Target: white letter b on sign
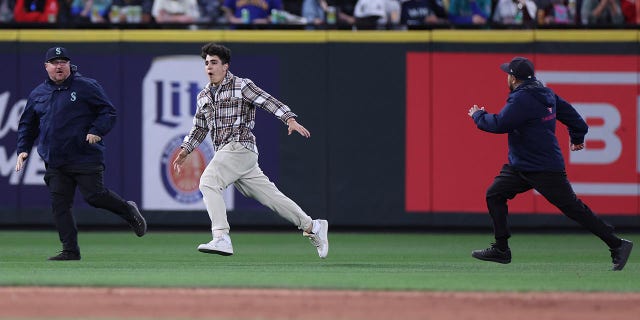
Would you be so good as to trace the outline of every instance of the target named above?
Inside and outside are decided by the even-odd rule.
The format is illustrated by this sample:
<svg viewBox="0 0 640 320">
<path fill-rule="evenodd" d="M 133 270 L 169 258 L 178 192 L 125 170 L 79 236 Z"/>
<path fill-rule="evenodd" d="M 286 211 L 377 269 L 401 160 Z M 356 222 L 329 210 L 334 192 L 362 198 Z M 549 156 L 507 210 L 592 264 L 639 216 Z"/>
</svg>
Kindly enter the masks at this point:
<svg viewBox="0 0 640 320">
<path fill-rule="evenodd" d="M 621 121 L 620 113 L 616 107 L 607 103 L 582 103 L 573 105 L 585 120 L 589 118 L 597 118 L 602 120 L 602 125 L 596 126 L 590 126 L 589 131 L 585 139 L 585 147 L 582 151 L 570 153 L 570 162 L 576 164 L 609 164 L 614 162 L 619 159 L 622 151 L 622 142 L 615 132 L 620 127 Z M 589 140 L 596 140 L 604 143 L 604 148 L 600 149 L 589 149 Z"/>
</svg>

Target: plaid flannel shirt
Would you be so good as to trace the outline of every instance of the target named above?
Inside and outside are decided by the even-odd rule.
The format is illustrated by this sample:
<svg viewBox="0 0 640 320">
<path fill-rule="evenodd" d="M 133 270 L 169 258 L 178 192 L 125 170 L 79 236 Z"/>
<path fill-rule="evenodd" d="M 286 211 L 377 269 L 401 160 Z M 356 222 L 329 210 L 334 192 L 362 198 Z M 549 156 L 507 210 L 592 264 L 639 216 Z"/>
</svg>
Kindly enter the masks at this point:
<svg viewBox="0 0 640 320">
<path fill-rule="evenodd" d="M 231 72 L 227 72 L 225 78 L 212 96 L 210 83 L 197 95 L 197 108 L 193 120 L 194 125 L 180 146 L 190 154 L 206 137 L 210 131 L 215 151 L 233 141 L 239 142 L 249 150 L 258 153 L 255 137 L 251 131 L 254 127 L 256 107 L 260 107 L 277 117 L 286 124 L 288 119 L 297 116 L 290 108 L 258 87 L 251 80 L 234 76 Z"/>
</svg>

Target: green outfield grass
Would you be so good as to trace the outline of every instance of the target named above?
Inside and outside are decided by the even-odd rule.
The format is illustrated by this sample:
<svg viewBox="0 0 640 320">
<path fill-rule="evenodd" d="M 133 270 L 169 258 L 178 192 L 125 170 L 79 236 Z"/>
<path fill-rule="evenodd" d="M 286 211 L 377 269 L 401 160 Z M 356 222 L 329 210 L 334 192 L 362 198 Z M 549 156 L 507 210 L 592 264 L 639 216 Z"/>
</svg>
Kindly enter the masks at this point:
<svg viewBox="0 0 640 320">
<path fill-rule="evenodd" d="M 209 241 L 209 232 L 151 232 L 141 239 L 129 232 L 81 232 L 79 237 L 82 250 L 82 261 L 59 262 L 47 261 L 47 257 L 60 250 L 56 232 L 26 232 L 0 231 L 0 286 L 120 286 L 153 287 L 250 287 L 273 288 L 354 289 L 477 291 L 589 291 L 640 292 L 640 247 L 635 249 L 624 271 L 612 273 L 609 252 L 600 240 L 589 234 L 516 234 L 510 242 L 514 261 L 508 265 L 479 261 L 470 257 L 471 250 L 486 247 L 491 240 L 491 234 L 375 233 L 330 233 L 330 253 L 326 260 L 319 259 L 314 248 L 298 232 L 232 232 L 235 256 L 225 257 L 201 253 L 196 250 L 197 244 Z M 640 238 L 637 234 L 624 235 L 638 245 Z"/>
</svg>

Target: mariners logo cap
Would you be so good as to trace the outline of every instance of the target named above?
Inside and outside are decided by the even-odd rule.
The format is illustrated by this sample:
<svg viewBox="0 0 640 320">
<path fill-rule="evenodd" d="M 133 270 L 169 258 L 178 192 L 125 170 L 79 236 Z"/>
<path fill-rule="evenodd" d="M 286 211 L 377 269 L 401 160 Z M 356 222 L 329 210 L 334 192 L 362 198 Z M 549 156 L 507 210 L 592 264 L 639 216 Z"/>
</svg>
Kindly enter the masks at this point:
<svg viewBox="0 0 640 320">
<path fill-rule="evenodd" d="M 535 74 L 534 67 L 532 62 L 526 58 L 522 57 L 514 57 L 510 62 L 501 64 L 500 69 L 509 74 L 513 75 L 516 79 L 520 80 L 524 80 L 533 79 Z"/>
<path fill-rule="evenodd" d="M 67 50 L 63 47 L 52 47 L 47 50 L 45 57 L 45 62 L 49 62 L 50 60 L 57 59 L 62 59 L 71 60 Z"/>
</svg>

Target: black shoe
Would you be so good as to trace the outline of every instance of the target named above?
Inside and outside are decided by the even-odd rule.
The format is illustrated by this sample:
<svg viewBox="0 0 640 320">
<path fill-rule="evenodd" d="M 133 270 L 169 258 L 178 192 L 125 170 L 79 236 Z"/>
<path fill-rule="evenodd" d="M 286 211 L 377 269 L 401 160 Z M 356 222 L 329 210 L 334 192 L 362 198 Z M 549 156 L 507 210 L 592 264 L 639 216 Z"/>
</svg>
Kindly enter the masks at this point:
<svg viewBox="0 0 640 320">
<path fill-rule="evenodd" d="M 491 247 L 481 250 L 476 250 L 472 251 L 472 257 L 480 260 L 489 261 L 505 264 L 511 263 L 511 252 L 508 247 L 505 252 L 501 250 L 496 247 L 495 244 L 491 244 Z"/>
<path fill-rule="evenodd" d="M 131 201 L 126 201 L 130 208 L 130 211 L 133 217 L 133 220 L 129 222 L 130 225 L 138 237 L 142 237 L 147 231 L 147 224 L 145 218 L 141 214 L 135 202 Z"/>
<path fill-rule="evenodd" d="M 62 250 L 58 255 L 50 257 L 46 260 L 58 261 L 71 260 L 80 260 L 81 258 L 80 253 L 71 251 L 66 251 Z"/>
<path fill-rule="evenodd" d="M 613 265 L 611 270 L 615 271 L 619 271 L 623 269 L 630 255 L 633 245 L 632 241 L 621 239 L 623 243 L 619 247 L 614 249 L 610 249 L 612 260 Z"/>
</svg>

